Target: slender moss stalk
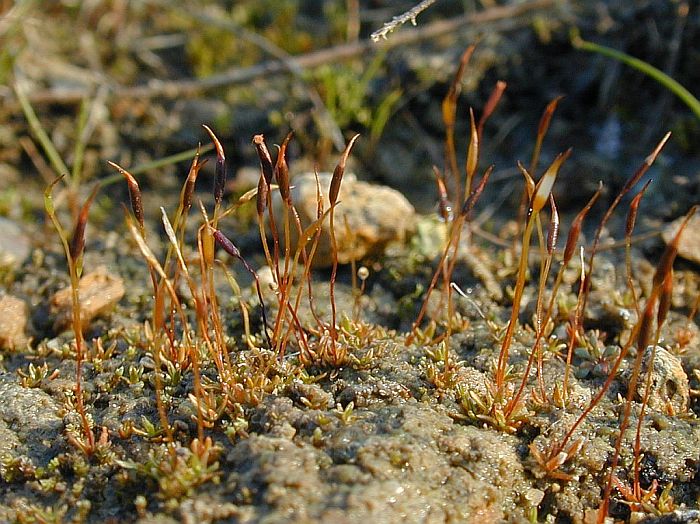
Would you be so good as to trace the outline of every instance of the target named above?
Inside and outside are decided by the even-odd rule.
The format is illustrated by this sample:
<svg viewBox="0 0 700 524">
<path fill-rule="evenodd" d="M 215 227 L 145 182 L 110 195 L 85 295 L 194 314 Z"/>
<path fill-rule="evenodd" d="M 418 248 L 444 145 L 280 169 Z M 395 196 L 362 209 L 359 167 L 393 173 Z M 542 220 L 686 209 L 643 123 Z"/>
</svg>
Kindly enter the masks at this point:
<svg viewBox="0 0 700 524">
<path fill-rule="evenodd" d="M 526 386 L 532 364 L 537 353 L 536 349 L 544 336 L 544 327 L 551 317 L 559 288 L 563 280 L 563 276 L 573 256 L 584 219 L 602 192 L 602 183 L 596 192 L 574 219 L 569 232 L 564 252 L 550 297 L 549 303 L 539 329 L 523 375 L 520 386 L 516 393 L 508 403 L 504 411 L 506 418 L 510 417 L 515 411 L 520 402 Z M 565 404 L 568 388 L 568 381 L 575 337 L 571 337 L 568 349 L 565 372 L 561 394 L 564 405 Z M 577 309 L 581 304 L 581 296 L 584 279 L 584 264 L 582 259 L 581 264 L 582 268 L 581 289 L 577 303 Z"/>
<path fill-rule="evenodd" d="M 511 315 L 502 343 L 496 371 L 495 381 L 498 390 L 502 391 L 504 385 L 510 346 L 517 322 L 523 292 L 526 280 L 526 274 L 528 263 L 528 255 L 531 236 L 536 217 L 549 199 L 550 194 L 560 168 L 563 163 L 571 154 L 571 148 L 567 152 L 559 154 L 544 174 L 536 186 L 530 202 L 527 221 L 522 239 L 522 250 L 513 299 Z"/>
<path fill-rule="evenodd" d="M 334 226 L 335 206 L 338 202 L 339 193 L 346 166 L 347 159 L 353 146 L 360 134 L 356 134 L 351 138 L 342 154 L 338 163 L 335 168 L 332 176 L 329 190 L 330 212 L 329 224 L 331 240 L 331 245 L 333 261 L 330 283 L 331 320 L 330 331 L 332 343 L 332 354 L 334 359 L 338 361 L 337 354 L 337 333 L 336 318 L 335 287 L 335 282 L 337 274 L 338 260 L 337 255 L 338 249 Z"/>
<path fill-rule="evenodd" d="M 99 186 L 95 187 L 81 209 L 70 241 L 55 212 L 52 195 L 53 188 L 63 177 L 62 175 L 46 188 L 44 195 L 45 209 L 61 240 L 68 265 L 71 289 L 72 309 L 72 327 L 74 332 L 76 349 L 76 382 L 74 391 L 76 399 L 76 409 L 81 420 L 83 435 L 85 443 L 77 443 L 86 455 L 91 455 L 96 449 L 95 439 L 91 424 L 86 413 L 83 399 L 82 382 L 82 365 L 85 353 L 85 344 L 82 330 L 81 305 L 79 287 L 82 270 L 82 263 L 85 240 L 85 231 L 90 206 L 97 193 Z"/>
<path fill-rule="evenodd" d="M 458 173 L 458 169 L 454 133 L 456 119 L 457 103 L 461 89 L 461 83 L 468 64 L 473 54 L 476 46 L 471 44 L 464 52 L 461 57 L 459 66 L 451 84 L 449 90 L 442 103 L 442 113 L 443 123 L 445 127 L 445 154 L 449 170 L 449 175 L 452 179 L 455 191 L 455 202 L 461 201 L 462 197 L 462 188 Z"/>
<path fill-rule="evenodd" d="M 636 292 L 633 281 L 633 273 L 631 253 L 632 236 L 636 220 L 639 204 L 651 181 L 651 179 L 646 182 L 642 188 L 633 199 L 630 205 L 626 221 L 625 238 L 625 261 L 627 277 L 627 285 L 632 297 L 634 309 L 639 319 L 640 309 Z"/>
<path fill-rule="evenodd" d="M 628 426 L 633 396 L 636 392 L 641 369 L 642 359 L 651 339 L 654 309 L 663 290 L 664 282 L 671 274 L 674 261 L 678 252 L 678 246 L 681 236 L 689 221 L 695 213 L 698 206 L 694 206 L 686 215 L 684 220 L 673 239 L 667 246 L 657 266 L 653 279 L 653 287 L 640 320 L 636 324 L 633 334 L 626 345 L 627 350 L 634 341 L 637 349 L 637 353 L 632 368 L 624 411 L 608 477 L 598 516 L 598 522 L 602 524 L 607 516 L 609 501 L 613 483 L 613 478 L 619 459 L 624 433 Z M 611 373 L 610 377 L 614 377 L 625 352 L 623 349 Z M 639 457 L 639 452 L 637 448 L 635 457 Z M 610 378 L 605 382 L 609 387 Z M 653 361 L 650 361 L 649 366 L 653 367 Z M 637 484 L 633 489 L 639 489 Z"/>
</svg>

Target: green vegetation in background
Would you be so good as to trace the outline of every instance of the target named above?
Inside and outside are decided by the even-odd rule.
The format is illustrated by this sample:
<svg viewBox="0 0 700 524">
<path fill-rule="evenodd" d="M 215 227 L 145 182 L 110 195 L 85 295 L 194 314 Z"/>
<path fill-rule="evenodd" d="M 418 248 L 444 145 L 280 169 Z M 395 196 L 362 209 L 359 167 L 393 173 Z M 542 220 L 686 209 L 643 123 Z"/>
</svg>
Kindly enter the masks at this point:
<svg viewBox="0 0 700 524">
<path fill-rule="evenodd" d="M 338 126 L 342 129 L 346 129 L 354 123 L 358 123 L 368 129 L 371 144 L 375 144 L 381 135 L 394 108 L 401 97 L 403 91 L 399 88 L 392 89 L 387 93 L 375 104 L 371 97 L 373 90 L 372 81 L 376 79 L 384 62 L 385 54 L 380 52 L 368 65 L 360 76 L 358 69 L 360 64 L 352 65 L 327 65 L 320 67 L 313 72 L 312 76 L 326 107 Z"/>
<path fill-rule="evenodd" d="M 675 95 L 688 106 L 698 119 L 700 119 L 700 101 L 689 90 L 672 78 L 660 70 L 648 63 L 617 50 L 591 42 L 583 40 L 577 30 L 574 28 L 571 32 L 571 41 L 573 46 L 577 49 L 596 53 L 614 59 L 627 65 L 645 74 L 658 82 Z"/>
</svg>

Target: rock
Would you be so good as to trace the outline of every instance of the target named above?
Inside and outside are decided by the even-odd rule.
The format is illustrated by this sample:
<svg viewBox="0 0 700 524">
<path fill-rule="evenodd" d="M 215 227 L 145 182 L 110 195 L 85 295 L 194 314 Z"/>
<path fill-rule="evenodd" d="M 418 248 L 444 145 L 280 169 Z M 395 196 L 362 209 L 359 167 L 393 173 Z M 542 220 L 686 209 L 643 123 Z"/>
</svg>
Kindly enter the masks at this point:
<svg viewBox="0 0 700 524">
<path fill-rule="evenodd" d="M 119 276 L 109 273 L 105 266 L 99 266 L 96 270 L 83 276 L 80 280 L 79 289 L 81 308 L 81 316 L 84 329 L 93 318 L 112 308 L 123 296 L 125 292 L 123 281 Z M 59 331 L 68 327 L 71 323 L 72 305 L 71 290 L 70 286 L 55 293 L 50 301 L 50 309 L 54 322 L 53 326 L 55 331 Z"/>
<path fill-rule="evenodd" d="M 648 408 L 666 413 L 671 412 L 675 414 L 685 413 L 688 409 L 689 403 L 689 385 L 688 378 L 682 367 L 680 359 L 661 347 L 657 345 L 654 357 L 651 380 L 651 390 L 648 402 Z M 637 400 L 642 401 L 645 395 L 647 380 L 647 372 L 652 352 L 652 346 L 648 346 L 642 360 L 642 368 L 637 387 L 636 394 Z"/>
<path fill-rule="evenodd" d="M 696 214 L 690 220 L 680 238 L 678 249 L 678 255 L 695 263 L 700 264 L 700 215 Z M 667 225 L 662 234 L 662 238 L 667 244 L 672 241 L 685 217 L 681 217 Z"/>
<path fill-rule="evenodd" d="M 26 333 L 28 321 L 28 308 L 26 303 L 20 299 L 10 295 L 0 296 L 0 350 L 14 350 L 26 344 L 28 340 Z"/>
<path fill-rule="evenodd" d="M 16 268 L 26 260 L 30 253 L 31 247 L 29 239 L 15 222 L 0 216 L 0 268 Z"/>
<path fill-rule="evenodd" d="M 338 247 L 338 261 L 343 264 L 372 255 L 381 254 L 387 245 L 394 242 L 403 242 L 413 229 L 415 221 L 415 209 L 400 192 L 387 187 L 358 181 L 353 174 L 345 174 L 339 194 L 339 201 L 334 214 L 335 234 Z M 294 187 L 292 191 L 292 199 L 304 227 L 316 220 L 317 214 L 317 193 L 315 176 L 311 172 L 295 176 L 291 182 Z M 317 267 L 326 267 L 332 265 L 329 218 L 325 219 L 313 265 Z M 324 209 L 330 208 L 327 193 L 332 175 L 328 173 L 320 173 L 319 179 L 322 192 Z M 282 206 L 278 194 L 275 203 L 275 215 L 279 230 L 282 230 Z"/>
</svg>

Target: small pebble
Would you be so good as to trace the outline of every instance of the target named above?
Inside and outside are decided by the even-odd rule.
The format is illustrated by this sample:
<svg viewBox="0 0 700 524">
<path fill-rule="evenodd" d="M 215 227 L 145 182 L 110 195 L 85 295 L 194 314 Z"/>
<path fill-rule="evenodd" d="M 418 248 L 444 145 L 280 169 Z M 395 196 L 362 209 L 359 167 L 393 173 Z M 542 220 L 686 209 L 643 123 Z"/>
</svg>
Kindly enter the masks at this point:
<svg viewBox="0 0 700 524">
<path fill-rule="evenodd" d="M 26 344 L 28 340 L 26 333 L 28 322 L 28 308 L 26 303 L 21 299 L 8 295 L 0 296 L 0 350 L 14 350 Z"/>
<path fill-rule="evenodd" d="M 534 488 L 529 488 L 522 496 L 523 500 L 530 506 L 538 506 L 544 498 L 545 493 L 541 490 Z"/>
<path fill-rule="evenodd" d="M 348 173 L 343 178 L 334 215 L 335 233 L 338 250 L 338 261 L 342 264 L 360 260 L 369 255 L 381 254 L 389 243 L 403 243 L 415 227 L 415 209 L 401 193 L 389 187 L 358 181 L 354 175 Z M 304 173 L 292 178 L 292 200 L 299 214 L 303 228 L 317 220 L 317 189 L 315 176 L 311 173 Z M 323 224 L 322 231 L 313 263 L 314 267 L 329 267 L 332 263 L 329 220 L 327 217 Z M 319 181 L 323 197 L 323 210 L 328 210 L 330 206 L 327 194 L 332 175 L 328 173 L 319 173 Z M 277 198 L 275 204 L 275 215 L 278 229 L 282 228 L 282 202 Z"/>
<path fill-rule="evenodd" d="M 81 316 L 84 328 L 88 325 L 92 319 L 112 308 L 124 295 L 125 291 L 123 281 L 119 276 L 109 273 L 106 267 L 100 266 L 94 271 L 83 276 L 80 280 L 79 291 L 81 306 Z M 72 317 L 72 301 L 71 290 L 70 286 L 55 293 L 50 301 L 50 309 L 54 322 L 54 331 L 60 331 L 65 329 L 70 325 Z"/>
</svg>

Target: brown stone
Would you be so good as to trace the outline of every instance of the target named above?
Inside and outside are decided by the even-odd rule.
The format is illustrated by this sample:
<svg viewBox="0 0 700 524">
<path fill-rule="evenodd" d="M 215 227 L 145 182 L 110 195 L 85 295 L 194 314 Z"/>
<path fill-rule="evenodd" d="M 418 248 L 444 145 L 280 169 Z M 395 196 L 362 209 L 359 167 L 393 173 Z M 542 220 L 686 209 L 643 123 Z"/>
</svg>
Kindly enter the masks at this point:
<svg viewBox="0 0 700 524">
<path fill-rule="evenodd" d="M 27 332 L 28 318 L 29 314 L 27 304 L 22 300 L 10 295 L 5 295 L 0 297 L 0 350 L 14 350 L 28 342 Z"/>
<path fill-rule="evenodd" d="M 415 226 L 415 210 L 405 197 L 397 191 L 387 187 L 360 181 L 352 174 L 346 174 L 342 182 L 338 199 L 339 203 L 334 212 L 334 226 L 338 252 L 338 261 L 342 264 L 360 260 L 367 256 L 381 254 L 389 243 L 404 242 Z M 292 191 L 292 199 L 304 227 L 314 222 L 317 218 L 317 187 L 314 173 L 306 173 L 294 177 L 291 182 L 294 187 Z M 313 265 L 317 267 L 326 267 L 332 265 L 329 217 L 324 222 Z M 329 210 L 329 202 L 327 194 L 332 175 L 328 173 L 321 173 L 318 178 L 323 196 L 323 210 Z M 275 210 L 278 228 L 282 230 L 282 207 L 280 199 L 276 197 Z"/>
<path fill-rule="evenodd" d="M 81 316 L 83 327 L 87 326 L 93 318 L 111 309 L 123 296 L 125 291 L 123 281 L 119 276 L 109 273 L 106 267 L 100 265 L 96 270 L 83 276 L 80 280 L 79 287 L 79 292 L 81 307 Z M 51 299 L 50 304 L 51 315 L 54 319 L 54 330 L 58 331 L 65 329 L 71 324 L 72 316 L 72 295 L 70 286 L 55 293 Z"/>
</svg>

